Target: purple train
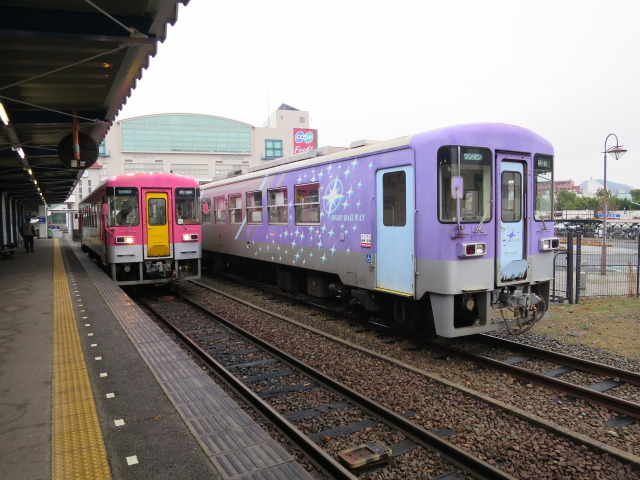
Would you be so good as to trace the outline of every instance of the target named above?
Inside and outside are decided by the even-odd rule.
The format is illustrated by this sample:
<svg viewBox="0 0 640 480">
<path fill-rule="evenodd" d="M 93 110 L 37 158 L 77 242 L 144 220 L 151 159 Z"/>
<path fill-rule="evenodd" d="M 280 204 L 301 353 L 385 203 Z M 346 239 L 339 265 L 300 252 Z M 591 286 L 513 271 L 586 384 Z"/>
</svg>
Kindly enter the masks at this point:
<svg viewBox="0 0 640 480">
<path fill-rule="evenodd" d="M 203 221 L 203 255 L 219 265 L 243 265 L 259 276 L 274 281 L 282 290 L 320 297 L 338 296 L 351 305 L 374 313 L 376 320 L 395 324 L 401 328 L 430 336 L 455 337 L 502 329 L 522 331 L 547 314 L 555 251 L 559 245 L 552 222 L 553 202 L 553 149 L 550 143 L 532 131 L 516 126 L 490 123 L 454 126 L 323 155 L 323 149 L 267 163 L 245 174 L 204 185 L 201 192 L 210 212 Z M 509 314 L 493 314 L 496 309 L 509 309 Z"/>
</svg>

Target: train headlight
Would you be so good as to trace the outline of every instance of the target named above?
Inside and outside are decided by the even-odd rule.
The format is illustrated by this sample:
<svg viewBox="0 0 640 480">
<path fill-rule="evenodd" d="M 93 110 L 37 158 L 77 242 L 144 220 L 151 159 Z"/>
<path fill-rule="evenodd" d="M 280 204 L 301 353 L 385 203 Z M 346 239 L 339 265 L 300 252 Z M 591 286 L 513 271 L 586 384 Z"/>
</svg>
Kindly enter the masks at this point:
<svg viewBox="0 0 640 480">
<path fill-rule="evenodd" d="M 133 244 L 134 242 L 134 237 L 132 236 L 117 236 L 116 239 L 116 243 L 119 244 Z"/>
<path fill-rule="evenodd" d="M 198 234 L 183 234 L 183 241 L 197 241 L 198 239 Z"/>
<path fill-rule="evenodd" d="M 486 243 L 465 243 L 461 245 L 460 257 L 474 257 L 486 255 L 487 247 Z"/>
<path fill-rule="evenodd" d="M 539 250 L 542 251 L 548 251 L 557 250 L 559 247 L 559 239 L 557 238 L 548 238 L 544 239 L 540 239 L 539 242 Z"/>
</svg>

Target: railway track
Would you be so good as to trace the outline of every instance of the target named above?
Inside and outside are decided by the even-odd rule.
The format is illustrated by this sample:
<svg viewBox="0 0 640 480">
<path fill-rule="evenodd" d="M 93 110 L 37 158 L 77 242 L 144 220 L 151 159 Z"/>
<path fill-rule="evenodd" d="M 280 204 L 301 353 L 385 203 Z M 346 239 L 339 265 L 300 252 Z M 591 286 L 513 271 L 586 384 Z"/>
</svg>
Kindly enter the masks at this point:
<svg viewBox="0 0 640 480">
<path fill-rule="evenodd" d="M 430 373 L 420 367 L 416 368 L 411 365 L 395 359 L 386 355 L 377 353 L 379 347 L 383 351 L 416 351 L 416 355 L 410 355 L 415 358 L 419 352 L 419 358 L 425 359 L 430 366 L 434 365 L 434 360 L 428 361 L 428 357 L 434 359 L 443 356 L 433 352 L 429 353 L 428 347 L 423 344 L 419 346 L 407 347 L 405 340 L 399 339 L 388 331 L 373 329 L 365 326 L 357 327 L 353 323 L 349 326 L 341 320 L 337 321 L 325 318 L 326 309 L 323 314 L 311 312 L 309 308 L 305 314 L 308 318 L 301 322 L 279 314 L 274 311 L 290 310 L 294 311 L 298 309 L 297 305 L 303 303 L 291 298 L 279 296 L 274 292 L 248 293 L 238 292 L 240 297 L 248 297 L 248 301 L 262 305 L 262 309 L 266 313 L 302 328 L 308 329 L 321 335 L 326 335 L 331 341 L 345 343 L 349 349 L 360 349 L 368 356 L 381 359 L 386 362 L 397 364 L 401 369 L 405 369 L 457 389 L 472 397 L 476 397 L 487 404 L 504 411 L 516 417 L 522 418 L 531 423 L 532 428 L 540 427 L 559 437 L 565 437 L 573 443 L 618 459 L 624 464 L 631 465 L 631 469 L 640 470 L 640 459 L 624 446 L 624 442 L 613 442 L 613 445 L 609 445 L 607 440 L 600 435 L 591 438 L 582 428 L 575 431 L 565 426 L 565 419 L 568 412 L 566 407 L 562 405 L 553 408 L 562 413 L 558 420 L 559 424 L 554 421 L 549 421 L 538 415 L 529 413 L 533 407 L 528 404 L 526 409 L 519 408 L 503 401 L 493 399 L 480 391 L 468 389 L 468 382 L 450 384 L 442 375 Z M 347 336 L 359 337 L 373 335 L 381 339 L 376 351 L 371 350 L 341 339 L 324 331 L 327 326 L 331 331 L 342 332 L 355 332 Z M 187 285 L 194 285 L 196 289 L 204 289 L 213 293 L 216 299 L 218 294 L 236 301 L 242 301 L 236 294 L 232 295 L 206 284 L 208 280 L 204 279 L 200 282 L 192 281 Z M 628 436 L 633 431 L 620 431 L 620 440 Z M 584 417 L 584 408 L 577 404 L 576 408 L 580 411 L 579 418 Z M 321 331 L 306 324 L 320 325 Z M 430 396 L 434 394 L 432 387 L 428 387 Z M 620 427 L 624 428 L 626 424 L 612 426 L 616 429 Z M 604 432 L 612 432 L 612 428 L 606 427 Z M 479 455 L 483 458 L 491 460 L 491 456 Z M 449 361 L 440 361 L 435 363 L 449 364 Z M 529 384 L 525 392 L 531 392 Z M 203 298 L 207 298 L 207 294 L 202 292 Z M 399 343 L 401 350 L 394 346 Z M 618 434 L 610 433 L 617 438 Z M 588 425 L 594 425 L 590 420 Z M 216 304 L 221 300 L 214 300 Z M 506 435 L 513 437 L 512 433 Z M 248 290 L 244 285 L 243 290 Z M 487 372 L 487 368 L 481 367 Z M 469 371 L 467 366 L 464 370 Z M 542 395 L 543 398 L 549 395 Z M 518 404 L 523 404 L 521 400 Z M 533 438 L 538 434 L 533 434 Z M 496 464 L 501 465 L 501 461 Z"/>
<path fill-rule="evenodd" d="M 478 479 L 510 479 L 515 478 L 407 419 L 412 413 L 398 414 L 291 356 L 220 316 L 213 314 L 205 307 L 183 296 L 180 301 L 166 302 L 145 302 L 147 307 L 159 318 L 210 368 L 253 407 L 271 422 L 305 453 L 314 465 L 330 478 L 355 478 L 353 473 L 341 464 L 330 453 L 332 440 L 362 431 L 371 431 L 370 437 L 403 439 L 390 446 L 390 458 L 395 458 L 411 453 L 416 457 L 415 449 L 424 449 L 422 456 L 433 457 L 430 461 L 442 469 L 442 458 L 449 463 L 443 472 L 449 480 L 464 479 L 466 474 Z M 335 398 L 330 404 L 307 405 L 303 410 L 296 410 L 292 407 L 283 407 L 284 398 L 313 388 L 321 388 L 327 391 L 321 398 Z M 348 411 L 347 422 L 331 423 L 331 427 L 321 431 L 308 432 L 306 426 L 298 428 L 294 424 L 337 410 Z M 378 445 L 368 444 L 376 453 L 370 457 L 375 463 Z M 367 464 L 363 468 L 393 468 L 385 464 L 376 467 Z M 340 454 L 348 460 L 351 452 Z M 285 414 L 278 413 L 283 410 L 292 410 Z M 363 453 L 361 449 L 352 454 Z"/>
<path fill-rule="evenodd" d="M 469 339 L 464 337 L 460 343 L 472 344 L 471 349 L 455 348 L 455 342 L 445 343 L 434 341 L 416 341 L 417 345 L 423 345 L 444 355 L 454 356 L 479 365 L 506 373 L 520 380 L 555 390 L 569 398 L 563 401 L 572 401 L 578 398 L 593 404 L 597 404 L 626 417 L 616 419 L 615 426 L 628 425 L 640 419 L 640 404 L 634 401 L 624 399 L 615 395 L 617 387 L 626 384 L 635 387 L 640 386 L 640 374 L 594 362 L 522 344 L 490 335 L 475 335 Z M 267 289 L 255 282 L 250 282 L 253 288 L 286 301 L 313 307 L 323 312 L 353 321 L 351 317 L 344 312 L 310 301 L 280 293 L 272 289 Z M 584 372 L 600 377 L 600 381 L 585 387 L 562 379 L 573 372 Z M 474 346 L 477 342 L 486 346 L 512 353 L 501 360 L 484 353 Z M 554 364 L 554 368 L 539 372 L 524 366 L 536 360 L 543 361 Z M 193 282 L 205 288 L 212 288 L 200 282 Z M 239 281 L 232 277 L 232 281 Z"/>
<path fill-rule="evenodd" d="M 640 404 L 604 392 L 613 392 L 617 387 L 626 384 L 636 387 L 640 386 L 640 374 L 569 356 L 495 337 L 484 335 L 473 337 L 473 349 L 469 350 L 451 345 L 445 345 L 435 342 L 428 342 L 429 347 L 446 355 L 455 356 L 482 366 L 504 372 L 518 379 L 556 390 L 562 394 L 571 397 L 569 400 L 579 398 L 591 403 L 598 404 L 631 419 L 640 419 Z M 600 381 L 586 387 L 567 381 L 560 378 L 577 371 L 588 373 L 599 377 Z M 553 368 L 540 372 L 533 370 L 537 360 L 553 364 Z M 501 349 L 503 359 L 491 358 L 497 356 L 495 351 L 485 353 L 482 348 L 477 347 L 478 342 L 492 349 Z M 470 342 L 465 341 L 461 343 L 469 345 Z M 527 364 L 533 364 L 528 369 Z"/>
</svg>

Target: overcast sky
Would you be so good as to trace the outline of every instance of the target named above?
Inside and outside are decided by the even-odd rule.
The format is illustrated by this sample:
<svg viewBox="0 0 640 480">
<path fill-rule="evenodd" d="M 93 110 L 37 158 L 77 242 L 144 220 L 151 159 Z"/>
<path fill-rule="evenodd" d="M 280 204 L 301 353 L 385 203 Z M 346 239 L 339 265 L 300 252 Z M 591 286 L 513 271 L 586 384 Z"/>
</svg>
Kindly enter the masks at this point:
<svg viewBox="0 0 640 480">
<path fill-rule="evenodd" d="M 155 113 L 198 113 L 219 116 L 260 126 L 282 102 L 310 113 L 310 127 L 318 129 L 319 146 L 343 146 L 362 138 L 384 140 L 454 124 L 474 122 L 501 122 L 527 127 L 548 139 L 556 149 L 556 179 L 584 180 L 603 177 L 605 137 L 614 132 L 629 151 L 620 161 L 607 160 L 607 180 L 640 187 L 640 3 L 636 0 L 431 0 L 395 1 L 325 0 L 318 2 L 246 0 L 232 1 L 193 0 L 185 7 L 180 7 L 177 21 L 119 115 L 118 120 Z M 615 138 L 610 137 L 607 147 L 615 146 Z"/>
</svg>

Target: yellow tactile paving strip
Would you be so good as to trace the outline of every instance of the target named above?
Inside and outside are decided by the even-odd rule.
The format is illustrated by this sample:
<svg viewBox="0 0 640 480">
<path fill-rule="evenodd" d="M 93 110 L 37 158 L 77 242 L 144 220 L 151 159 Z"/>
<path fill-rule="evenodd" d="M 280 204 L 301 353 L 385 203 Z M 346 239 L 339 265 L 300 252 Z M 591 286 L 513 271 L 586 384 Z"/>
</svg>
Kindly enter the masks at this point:
<svg viewBox="0 0 640 480">
<path fill-rule="evenodd" d="M 89 479 L 110 479 L 111 475 L 80 341 L 63 262 L 59 241 L 54 239 L 53 318 L 54 324 L 53 335 L 52 428 L 52 480 Z"/>
</svg>

